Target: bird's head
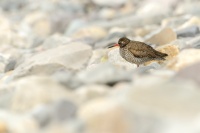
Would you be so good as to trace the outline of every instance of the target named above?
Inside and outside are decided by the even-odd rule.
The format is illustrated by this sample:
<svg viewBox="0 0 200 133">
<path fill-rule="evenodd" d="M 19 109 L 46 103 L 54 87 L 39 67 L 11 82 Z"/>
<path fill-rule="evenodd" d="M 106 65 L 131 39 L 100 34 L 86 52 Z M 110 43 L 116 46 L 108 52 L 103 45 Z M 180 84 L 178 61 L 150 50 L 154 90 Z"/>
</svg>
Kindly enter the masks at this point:
<svg viewBox="0 0 200 133">
<path fill-rule="evenodd" d="M 118 43 L 120 47 L 121 48 L 127 45 L 130 41 L 131 40 L 125 37 L 123 37 L 119 39 L 118 42 Z"/>
<path fill-rule="evenodd" d="M 117 44 L 113 44 L 110 46 L 108 46 L 108 48 L 115 47 L 115 46 L 119 46 L 121 48 L 127 45 L 130 41 L 131 40 L 125 37 L 123 37 L 119 39 Z"/>
</svg>

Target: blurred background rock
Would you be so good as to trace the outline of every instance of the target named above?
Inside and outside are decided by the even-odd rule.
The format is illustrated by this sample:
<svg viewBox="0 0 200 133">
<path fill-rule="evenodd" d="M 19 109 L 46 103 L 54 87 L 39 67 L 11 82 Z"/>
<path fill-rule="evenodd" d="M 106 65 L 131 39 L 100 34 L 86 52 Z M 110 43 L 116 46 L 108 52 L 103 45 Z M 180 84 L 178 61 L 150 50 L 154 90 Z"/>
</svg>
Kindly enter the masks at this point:
<svg viewBox="0 0 200 133">
<path fill-rule="evenodd" d="M 200 0 L 0 0 L 0 133 L 200 133 L 200 128 L 200 33 Z M 133 64 L 128 63 L 119 55 L 118 48 L 107 49 L 107 46 L 117 42 L 119 38 L 125 36 L 133 40 L 141 41 L 145 42 L 159 51 L 169 54 L 165 61 L 153 62 L 149 62 L 138 68 Z"/>
</svg>

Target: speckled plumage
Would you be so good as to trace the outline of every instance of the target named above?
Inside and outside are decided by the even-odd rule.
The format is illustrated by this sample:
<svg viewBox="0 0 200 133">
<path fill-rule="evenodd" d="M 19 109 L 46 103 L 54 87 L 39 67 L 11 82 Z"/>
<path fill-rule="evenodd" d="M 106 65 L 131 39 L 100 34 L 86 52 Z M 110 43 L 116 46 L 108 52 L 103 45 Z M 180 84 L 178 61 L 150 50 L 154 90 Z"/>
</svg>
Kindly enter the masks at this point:
<svg viewBox="0 0 200 133">
<path fill-rule="evenodd" d="M 167 54 L 163 53 L 160 52 L 155 50 L 150 46 L 142 42 L 136 41 L 132 41 L 125 37 L 119 39 L 118 43 L 120 47 L 119 52 L 120 50 L 120 55 L 127 61 L 131 63 L 137 64 L 137 66 L 144 63 L 148 61 L 155 60 L 165 60 L 165 58 L 163 58 L 167 56 Z"/>
</svg>

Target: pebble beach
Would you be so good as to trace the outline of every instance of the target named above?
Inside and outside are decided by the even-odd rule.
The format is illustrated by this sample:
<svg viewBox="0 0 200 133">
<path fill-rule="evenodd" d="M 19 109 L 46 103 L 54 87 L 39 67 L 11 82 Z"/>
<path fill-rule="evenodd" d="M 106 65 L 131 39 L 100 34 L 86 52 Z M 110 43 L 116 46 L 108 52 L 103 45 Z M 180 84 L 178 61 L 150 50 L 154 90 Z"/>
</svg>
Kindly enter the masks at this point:
<svg viewBox="0 0 200 133">
<path fill-rule="evenodd" d="M 200 133 L 200 0 L 0 0 L 0 133 Z M 126 36 L 132 40 L 144 42 L 158 51 L 168 54 L 165 60 L 147 62 L 139 67 L 135 64 L 131 64 L 122 58 L 119 53 L 119 47 L 107 48 L 111 45 L 117 43 L 120 38 Z"/>
</svg>

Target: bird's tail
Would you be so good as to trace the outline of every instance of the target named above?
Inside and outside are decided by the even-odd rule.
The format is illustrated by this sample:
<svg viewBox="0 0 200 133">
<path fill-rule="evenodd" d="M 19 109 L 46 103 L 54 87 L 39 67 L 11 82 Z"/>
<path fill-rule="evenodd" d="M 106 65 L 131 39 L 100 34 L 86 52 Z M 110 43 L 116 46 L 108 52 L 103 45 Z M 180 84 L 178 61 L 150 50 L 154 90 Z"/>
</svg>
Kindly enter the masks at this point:
<svg viewBox="0 0 200 133">
<path fill-rule="evenodd" d="M 163 60 L 165 60 L 165 57 L 169 55 L 168 54 L 157 51 L 156 50 L 156 54 L 158 57 L 159 58 Z"/>
</svg>

